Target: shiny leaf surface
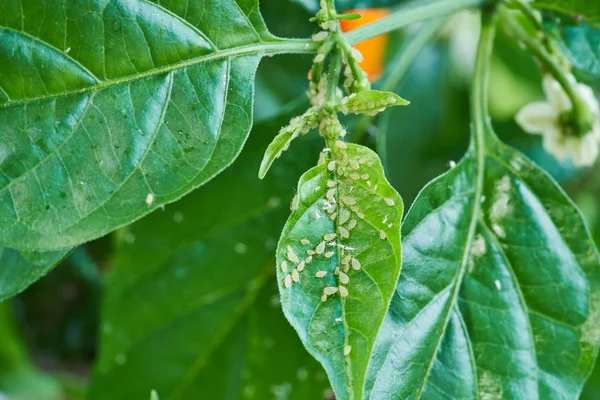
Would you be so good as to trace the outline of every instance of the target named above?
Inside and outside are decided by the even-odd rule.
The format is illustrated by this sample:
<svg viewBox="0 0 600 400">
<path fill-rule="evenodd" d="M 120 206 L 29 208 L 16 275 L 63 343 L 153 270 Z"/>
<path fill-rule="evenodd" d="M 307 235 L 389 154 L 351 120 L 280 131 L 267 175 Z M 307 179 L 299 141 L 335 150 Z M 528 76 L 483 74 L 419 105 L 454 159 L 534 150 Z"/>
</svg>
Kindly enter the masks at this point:
<svg viewBox="0 0 600 400">
<path fill-rule="evenodd" d="M 0 204 L 0 244 L 23 250 L 55 250 L 79 244 L 107 233 L 175 200 L 209 180 L 229 165 L 239 153 L 252 123 L 253 81 L 257 65 L 262 55 L 311 51 L 305 42 L 275 39 L 267 30 L 259 14 L 256 0 L 205 0 L 188 3 L 174 0 L 162 1 L 61 2 L 56 0 L 7 0 L 0 4 Z"/>
<path fill-rule="evenodd" d="M 375 153 L 364 147 L 348 143 L 345 152 L 350 160 L 349 169 L 356 171 L 349 174 L 339 168 L 344 165 L 339 162 L 334 172 L 330 171 L 331 161 L 327 161 L 305 173 L 298 184 L 297 208 L 293 211 L 282 233 L 277 252 L 278 279 L 280 283 L 282 305 L 287 318 L 298 333 L 306 348 L 325 367 L 338 399 L 361 399 L 367 365 L 378 330 L 387 310 L 400 270 L 401 254 L 400 225 L 403 209 L 401 198 L 385 179 L 379 159 Z M 353 160 L 359 160 L 359 165 L 352 166 Z"/>
</svg>

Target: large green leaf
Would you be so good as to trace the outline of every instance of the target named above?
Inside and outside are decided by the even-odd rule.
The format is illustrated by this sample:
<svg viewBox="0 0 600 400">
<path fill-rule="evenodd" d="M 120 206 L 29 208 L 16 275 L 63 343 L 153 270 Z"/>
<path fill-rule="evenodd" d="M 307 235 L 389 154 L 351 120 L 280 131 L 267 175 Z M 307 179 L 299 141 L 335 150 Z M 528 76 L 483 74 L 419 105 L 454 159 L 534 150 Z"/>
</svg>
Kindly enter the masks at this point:
<svg viewBox="0 0 600 400">
<path fill-rule="evenodd" d="M 578 210 L 550 176 L 517 151 L 503 144 L 496 138 L 487 116 L 487 93 L 484 89 L 493 39 L 493 29 L 486 24 L 482 30 L 479 59 L 489 61 L 476 67 L 473 114 L 473 140 L 470 149 L 458 165 L 428 185 L 417 198 L 403 224 L 403 270 L 387 316 L 378 336 L 368 375 L 367 391 L 372 399 L 520 399 L 524 400 L 576 399 L 594 364 L 600 338 L 600 261 L 593 241 Z"/>
<path fill-rule="evenodd" d="M 21 252 L 7 248 L 0 248 L 0 302 L 15 295 L 44 275 L 60 262 L 70 251 L 66 250 L 51 252 L 40 253 L 36 252 Z"/>
<path fill-rule="evenodd" d="M 575 16 L 576 15 L 581 16 L 590 21 L 600 22 L 600 3 L 596 1 L 580 0 L 535 0 L 532 6 L 548 10 L 552 10 L 561 12 Z"/>
<path fill-rule="evenodd" d="M 0 244 L 23 250 L 58 250 L 98 237 L 184 195 L 213 177 L 231 163 L 238 154 L 247 136 L 252 120 L 253 81 L 256 68 L 261 56 L 289 52 L 312 52 L 309 42 L 277 39 L 268 32 L 259 14 L 257 0 L 199 0 L 191 2 L 146 0 L 98 2 L 65 2 L 57 0 L 7 0 L 0 3 L 0 219 Z"/>
<path fill-rule="evenodd" d="M 361 399 L 367 365 L 378 330 L 387 310 L 400 270 L 401 251 L 400 236 L 400 222 L 403 210 L 401 198 L 387 182 L 377 154 L 364 147 L 348 143 L 346 152 L 350 160 L 359 160 L 363 164 L 350 166 L 361 177 L 330 171 L 331 160 L 313 168 L 304 174 L 299 181 L 297 207 L 292 213 L 283 231 L 277 250 L 278 276 L 284 312 L 306 347 L 325 367 L 338 399 Z"/>
<path fill-rule="evenodd" d="M 287 205 L 293 194 L 293 183 L 314 160 L 318 151 L 315 141 L 297 145 L 293 153 L 286 154 L 262 182 L 256 176 L 263 151 L 284 120 L 255 128 L 248 144 L 235 165 L 213 181 L 184 199 L 132 225 L 123 235 L 125 244 L 119 250 L 105 301 L 100 355 L 91 384 L 90 399 L 148 399 L 151 389 L 156 389 L 161 399 L 239 399 L 244 397 L 262 399 L 319 399 L 328 385 L 325 373 L 306 351 L 281 313 L 274 276 L 274 253 L 277 237 L 289 212 Z"/>
</svg>

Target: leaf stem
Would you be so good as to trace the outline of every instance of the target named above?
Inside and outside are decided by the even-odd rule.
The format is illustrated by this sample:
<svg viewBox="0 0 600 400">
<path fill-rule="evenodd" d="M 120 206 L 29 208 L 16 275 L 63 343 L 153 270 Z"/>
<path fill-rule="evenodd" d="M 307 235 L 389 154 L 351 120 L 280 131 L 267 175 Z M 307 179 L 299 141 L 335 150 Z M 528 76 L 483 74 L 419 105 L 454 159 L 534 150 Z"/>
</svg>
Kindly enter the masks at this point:
<svg viewBox="0 0 600 400">
<path fill-rule="evenodd" d="M 588 106 L 578 93 L 576 89 L 576 83 L 568 78 L 569 73 L 565 71 L 554 56 L 548 52 L 547 48 L 538 40 L 529 35 L 514 17 L 505 9 L 501 7 L 501 13 L 503 25 L 507 27 L 510 32 L 538 61 L 544 68 L 561 86 L 571 101 L 575 127 L 577 136 L 584 135 L 590 131 L 594 125 L 595 117 Z"/>
<path fill-rule="evenodd" d="M 345 37 L 351 44 L 355 44 L 371 38 L 397 29 L 410 24 L 449 15 L 464 9 L 478 7 L 485 4 L 490 0 L 431 0 L 427 1 L 416 0 L 398 8 L 391 14 L 379 20 L 361 27 L 346 34 Z"/>
<path fill-rule="evenodd" d="M 332 50 L 331 55 L 327 79 L 328 79 L 327 83 L 326 104 L 334 106 L 337 100 L 337 92 L 339 80 L 342 64 L 342 58 L 339 49 L 335 48 L 337 49 Z"/>
</svg>

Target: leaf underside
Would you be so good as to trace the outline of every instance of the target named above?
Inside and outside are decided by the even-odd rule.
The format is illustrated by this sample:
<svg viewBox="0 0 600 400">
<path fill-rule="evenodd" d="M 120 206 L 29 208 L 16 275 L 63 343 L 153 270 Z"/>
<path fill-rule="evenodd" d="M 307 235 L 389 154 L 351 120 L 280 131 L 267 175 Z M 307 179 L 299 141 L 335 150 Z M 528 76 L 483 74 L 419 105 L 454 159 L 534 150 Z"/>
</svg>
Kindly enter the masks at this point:
<svg viewBox="0 0 600 400">
<path fill-rule="evenodd" d="M 298 186 L 298 203 L 283 230 L 277 252 L 278 277 L 284 313 L 308 350 L 325 367 L 338 399 L 361 399 L 367 365 L 375 337 L 389 304 L 400 269 L 401 252 L 400 237 L 400 222 L 403 210 L 401 198 L 385 179 L 379 159 L 370 149 L 348 143 L 347 151 L 350 159 L 364 159 L 359 172 L 369 178 L 353 181 L 338 177 L 339 181 L 346 184 L 345 189 L 357 202 L 346 221 L 356 220 L 356 225 L 345 239 L 340 233 L 340 226 L 348 226 L 349 222 L 330 218 L 326 193 L 330 188 L 327 183 L 334 179 L 326 163 L 313 168 L 303 175 Z M 341 297 L 339 292 L 322 301 L 324 287 L 337 287 L 340 279 L 335 273 L 336 267 L 348 274 L 347 297 Z M 289 258 L 289 248 L 306 264 L 299 274 L 299 281 L 287 289 L 284 284 L 286 277 L 295 265 Z M 359 270 L 345 266 L 344 261 L 350 255 L 362 264 Z M 326 235 L 338 232 L 336 239 L 328 241 L 322 253 L 318 248 Z M 345 199 L 340 195 L 337 202 L 338 215 L 342 215 L 340 199 Z M 285 274 L 280 266 L 285 262 L 291 269 Z M 328 274 L 321 278 L 315 276 L 320 270 Z M 316 248 L 316 254 L 307 259 Z"/>
<path fill-rule="evenodd" d="M 291 400 L 319 399 L 328 386 L 325 374 L 317 363 L 302 347 L 294 332 L 281 314 L 272 266 L 277 237 L 288 213 L 287 203 L 291 197 L 291 184 L 313 162 L 310 156 L 319 150 L 313 141 L 309 146 L 301 146 L 274 167 L 264 182 L 255 179 L 262 151 L 279 126 L 272 124 L 255 128 L 247 146 L 234 166 L 202 188 L 162 211 L 158 211 L 130 227 L 115 264 L 104 306 L 100 355 L 91 382 L 90 400 L 147 399 L 154 388 L 161 399 L 235 399 L 248 398 L 267 399 L 285 396 Z"/>
<path fill-rule="evenodd" d="M 0 244 L 23 250 L 58 250 L 96 238 L 134 220 L 198 187 L 228 166 L 239 153 L 252 123 L 253 79 L 260 57 L 278 42 L 267 31 L 259 14 L 256 0 L 149 1 L 65 2 L 54 0 L 7 0 L 0 3 L 0 185 Z"/>
<path fill-rule="evenodd" d="M 561 12 L 575 16 L 582 16 L 588 21 L 596 23 L 600 23 L 600 3 L 595 1 L 581 0 L 535 0 L 532 6 L 548 10 L 552 10 Z"/>
<path fill-rule="evenodd" d="M 600 333 L 597 328 L 600 321 L 600 279 L 598 254 L 580 214 L 556 183 L 544 172 L 518 152 L 504 145 L 489 134 L 483 165 L 478 167 L 473 150 L 453 169 L 428 185 L 417 198 L 403 225 L 403 270 L 387 316 L 377 340 L 366 389 L 372 399 L 552 399 L 576 399 L 595 361 Z M 479 168 L 483 168 L 483 188 L 478 196 L 475 181 Z"/>
</svg>

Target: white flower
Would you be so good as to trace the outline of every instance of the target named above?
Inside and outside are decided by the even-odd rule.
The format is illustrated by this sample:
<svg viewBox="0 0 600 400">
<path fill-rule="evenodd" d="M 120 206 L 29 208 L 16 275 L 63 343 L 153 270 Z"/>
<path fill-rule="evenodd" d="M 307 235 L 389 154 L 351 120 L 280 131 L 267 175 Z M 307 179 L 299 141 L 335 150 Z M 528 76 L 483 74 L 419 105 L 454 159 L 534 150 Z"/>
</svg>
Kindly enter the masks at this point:
<svg viewBox="0 0 600 400">
<path fill-rule="evenodd" d="M 543 87 L 548 101 L 534 102 L 523 107 L 516 115 L 516 121 L 527 133 L 543 135 L 543 145 L 545 150 L 562 160 L 571 157 L 575 166 L 589 166 L 593 164 L 599 153 L 598 147 L 600 138 L 600 106 L 591 88 L 581 83 L 577 84 L 574 77 L 569 74 L 569 79 L 574 83 L 578 93 L 596 117 L 596 121 L 591 131 L 584 135 L 578 136 L 564 132 L 560 120 L 560 115 L 572 109 L 571 101 L 558 82 L 549 76 L 544 76 Z"/>
</svg>

